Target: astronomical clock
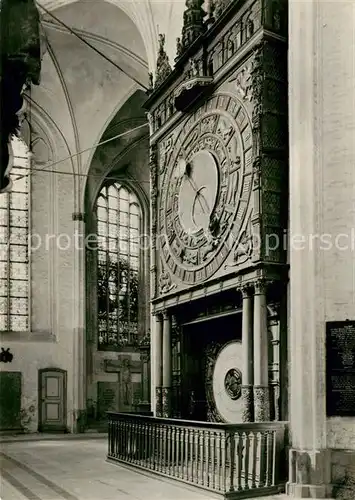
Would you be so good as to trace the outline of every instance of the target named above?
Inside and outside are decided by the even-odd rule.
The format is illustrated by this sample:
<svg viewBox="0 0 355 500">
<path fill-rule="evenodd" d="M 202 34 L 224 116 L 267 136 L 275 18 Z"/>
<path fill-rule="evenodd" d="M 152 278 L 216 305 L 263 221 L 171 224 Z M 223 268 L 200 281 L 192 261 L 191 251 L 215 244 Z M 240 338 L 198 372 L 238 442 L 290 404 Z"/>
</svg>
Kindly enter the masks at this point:
<svg viewBox="0 0 355 500">
<path fill-rule="evenodd" d="M 159 243 L 158 250 L 163 263 L 181 285 L 197 284 L 205 281 L 212 277 L 223 265 L 239 237 L 247 215 L 252 186 L 252 128 L 246 109 L 241 101 L 235 96 L 229 93 L 218 93 L 209 99 L 191 116 L 183 124 L 174 141 L 170 155 L 165 164 L 161 160 L 159 211 Z"/>
<path fill-rule="evenodd" d="M 271 304 L 275 304 L 275 312 L 284 308 L 285 286 L 287 278 L 286 253 L 282 245 L 266 246 L 270 235 L 281 238 L 287 225 L 287 145 L 287 5 L 285 1 L 262 2 L 258 0 L 238 2 L 217 0 L 208 16 L 203 10 L 202 1 L 186 1 L 181 38 L 178 39 L 174 69 L 165 50 L 165 36 L 160 34 L 156 71 L 145 106 L 150 124 L 151 228 L 150 276 L 152 313 L 152 329 L 161 324 L 163 338 L 171 338 L 172 352 L 167 364 L 171 374 L 171 390 L 163 384 L 156 388 L 156 414 L 191 419 L 238 422 L 267 415 L 268 383 L 272 380 L 274 408 L 279 408 L 277 389 L 281 375 L 281 331 L 286 331 L 277 312 L 273 318 L 272 345 L 267 346 L 267 333 L 271 327 Z M 245 360 L 245 335 L 250 335 L 249 321 L 243 322 L 243 313 L 253 318 L 257 312 L 262 327 L 263 347 L 268 346 L 262 366 L 272 367 L 255 394 L 250 382 L 253 366 Z M 258 293 L 259 300 L 246 300 Z M 254 327 L 258 336 L 258 324 L 256 320 Z"/>
</svg>

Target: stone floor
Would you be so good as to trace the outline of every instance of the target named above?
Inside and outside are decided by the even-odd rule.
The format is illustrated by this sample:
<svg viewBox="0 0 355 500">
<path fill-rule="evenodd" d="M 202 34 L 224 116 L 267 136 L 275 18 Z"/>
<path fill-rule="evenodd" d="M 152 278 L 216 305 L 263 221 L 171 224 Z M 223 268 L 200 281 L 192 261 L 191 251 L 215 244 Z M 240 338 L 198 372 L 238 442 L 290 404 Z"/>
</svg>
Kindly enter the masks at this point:
<svg viewBox="0 0 355 500">
<path fill-rule="evenodd" d="M 106 446 L 106 437 L 101 437 L 92 438 L 70 439 L 59 438 L 55 439 L 27 440 L 20 439 L 9 442 L 1 439 L 0 450 L 1 465 L 0 474 L 0 500 L 144 500 L 208 500 L 216 497 L 208 493 L 188 487 L 180 483 L 137 472 L 124 466 L 114 465 L 105 462 Z M 281 500 L 283 495 L 268 498 L 268 500 Z"/>
</svg>

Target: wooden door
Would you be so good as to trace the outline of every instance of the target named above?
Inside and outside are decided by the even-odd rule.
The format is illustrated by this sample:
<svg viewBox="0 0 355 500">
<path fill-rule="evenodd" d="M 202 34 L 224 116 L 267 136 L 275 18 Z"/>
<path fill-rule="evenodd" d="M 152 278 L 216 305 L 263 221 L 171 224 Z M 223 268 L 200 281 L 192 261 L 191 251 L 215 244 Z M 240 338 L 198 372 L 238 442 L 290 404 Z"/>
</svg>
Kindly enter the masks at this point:
<svg viewBox="0 0 355 500">
<path fill-rule="evenodd" d="M 21 409 L 22 387 L 22 377 L 21 372 L 0 372 L 0 431 L 13 431 L 21 429 Z"/>
<path fill-rule="evenodd" d="M 44 369 L 39 372 L 40 409 L 39 416 L 39 431 L 44 431 L 48 432 L 53 431 L 57 432 L 66 430 L 66 372 L 59 369 Z"/>
</svg>

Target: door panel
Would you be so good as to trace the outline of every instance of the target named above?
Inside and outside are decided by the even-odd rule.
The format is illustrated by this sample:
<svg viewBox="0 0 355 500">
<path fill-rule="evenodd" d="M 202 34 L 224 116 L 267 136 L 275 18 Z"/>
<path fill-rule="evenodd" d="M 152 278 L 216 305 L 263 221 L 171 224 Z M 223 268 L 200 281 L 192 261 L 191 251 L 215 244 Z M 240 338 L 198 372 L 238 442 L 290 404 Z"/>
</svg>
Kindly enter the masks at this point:
<svg viewBox="0 0 355 500">
<path fill-rule="evenodd" d="M 39 431 L 64 431 L 66 428 L 66 372 L 59 370 L 53 370 L 49 369 L 40 371 L 40 405 L 41 409 L 40 414 L 40 418 Z"/>
<path fill-rule="evenodd" d="M 22 376 L 21 372 L 0 372 L 0 431 L 17 430 L 21 430 L 21 408 L 22 386 Z"/>
</svg>

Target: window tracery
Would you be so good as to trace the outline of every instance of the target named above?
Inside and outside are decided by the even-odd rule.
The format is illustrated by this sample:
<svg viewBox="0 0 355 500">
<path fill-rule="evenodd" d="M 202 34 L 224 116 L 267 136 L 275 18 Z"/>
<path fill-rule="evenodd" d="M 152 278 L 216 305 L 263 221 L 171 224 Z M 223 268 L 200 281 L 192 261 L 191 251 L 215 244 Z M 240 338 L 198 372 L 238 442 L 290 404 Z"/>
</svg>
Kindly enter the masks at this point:
<svg viewBox="0 0 355 500">
<path fill-rule="evenodd" d="M 27 145 L 18 138 L 13 138 L 12 145 L 15 156 L 15 164 L 10 173 L 13 184 L 11 192 L 0 194 L 0 331 L 27 331 L 29 327 L 29 258 L 28 247 L 29 225 L 29 177 L 27 171 L 29 164 L 29 151 Z"/>
<path fill-rule="evenodd" d="M 139 243 L 142 224 L 142 218 L 141 207 L 137 197 L 130 189 L 117 183 L 114 183 L 103 187 L 98 197 L 96 205 L 98 246 L 97 257 L 97 285 L 98 315 L 97 319 L 99 347 L 116 347 L 128 345 L 135 342 L 138 332 L 139 302 L 139 294 L 141 267 L 141 252 Z"/>
</svg>

